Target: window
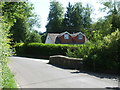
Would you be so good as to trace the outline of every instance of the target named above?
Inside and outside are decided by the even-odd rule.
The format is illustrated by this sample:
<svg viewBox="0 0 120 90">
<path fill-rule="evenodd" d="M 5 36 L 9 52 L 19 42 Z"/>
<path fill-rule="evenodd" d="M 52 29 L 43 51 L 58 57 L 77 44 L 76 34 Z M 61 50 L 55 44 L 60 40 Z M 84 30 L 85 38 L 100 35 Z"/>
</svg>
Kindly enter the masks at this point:
<svg viewBox="0 0 120 90">
<path fill-rule="evenodd" d="M 78 39 L 83 39 L 83 36 L 82 35 L 78 35 Z"/>
<path fill-rule="evenodd" d="M 65 34 L 64 37 L 64 39 L 69 39 L 69 35 L 67 34 Z"/>
</svg>

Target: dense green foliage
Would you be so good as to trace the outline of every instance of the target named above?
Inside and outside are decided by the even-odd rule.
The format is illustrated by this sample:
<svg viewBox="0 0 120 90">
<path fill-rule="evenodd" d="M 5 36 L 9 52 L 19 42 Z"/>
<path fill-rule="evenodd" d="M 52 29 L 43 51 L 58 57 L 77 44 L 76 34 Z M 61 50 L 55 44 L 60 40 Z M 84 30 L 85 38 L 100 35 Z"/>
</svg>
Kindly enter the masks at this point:
<svg viewBox="0 0 120 90">
<path fill-rule="evenodd" d="M 99 72 L 115 73 L 119 73 L 120 67 L 120 62 L 119 58 L 120 54 L 120 44 L 119 46 L 120 40 L 120 27 L 119 29 L 120 22 L 119 7 L 115 6 L 117 5 L 117 2 L 112 3 L 110 2 L 104 2 L 104 4 L 109 10 L 109 15 L 107 16 L 103 19 L 98 20 L 96 23 L 92 24 L 92 28 L 93 30 L 89 32 L 89 31 L 86 33 L 88 37 L 89 41 L 89 42 L 84 45 L 81 45 L 77 50 L 73 50 L 75 51 L 69 49 L 67 53 L 68 56 L 72 57 L 83 58 L 84 60 L 84 67 L 88 70 Z M 106 10 L 105 7 L 104 10 Z"/>
<path fill-rule="evenodd" d="M 88 4 L 86 7 L 83 7 L 83 6 L 81 2 L 77 2 L 79 3 L 75 3 L 74 5 L 71 5 L 69 2 L 66 13 L 65 12 L 65 16 L 63 20 L 63 26 L 62 27 L 63 31 L 67 31 L 72 33 L 75 32 L 80 32 L 80 31 L 85 33 L 85 30 L 84 29 L 90 28 L 91 24 L 91 20 L 92 21 L 90 16 L 91 14 L 91 9 Z"/>
<path fill-rule="evenodd" d="M 0 2 L 0 88 L 16 88 L 17 86 L 13 78 L 13 76 L 10 71 L 7 65 L 8 61 L 8 56 L 11 56 L 13 51 L 11 49 L 13 48 L 9 45 L 13 45 L 15 41 L 16 42 L 27 42 L 25 41 L 34 42 L 41 42 L 39 34 L 35 33 L 34 31 L 30 31 L 35 23 L 36 22 L 35 20 L 36 18 L 31 11 L 34 8 L 27 2 Z M 29 18 L 32 17 L 34 18 Z M 13 42 L 12 44 L 10 43 Z"/>
<path fill-rule="evenodd" d="M 42 42 L 41 39 L 41 35 L 40 35 L 36 32 L 34 30 L 30 32 L 29 31 L 28 38 L 27 37 L 25 42 L 27 43 L 34 42 L 42 43 L 40 42 Z"/>
<path fill-rule="evenodd" d="M 105 72 L 114 73 L 118 73 L 119 68 L 120 64 L 119 58 L 120 54 L 119 47 L 120 47 L 119 42 L 120 44 L 120 32 L 118 29 L 117 31 L 112 33 L 111 35 L 107 35 L 106 38 L 105 36 L 103 41 L 98 41 L 100 42 L 94 43 L 88 42 L 87 44 L 83 45 L 80 46 L 77 50 L 73 51 L 72 51 L 69 49 L 67 53 L 67 55 L 71 57 L 82 58 L 85 60 L 84 63 L 85 68 L 88 70 L 95 71 L 100 72 L 98 71 Z"/>
<path fill-rule="evenodd" d="M 43 58 L 47 58 L 48 60 L 49 56 L 54 55 L 66 55 L 66 53 L 68 48 L 76 48 L 76 46 L 74 45 L 67 45 L 53 44 L 49 44 L 35 43 L 30 43 L 26 44 L 22 43 L 19 43 L 15 45 L 16 53 L 18 56 L 25 56 L 30 57 Z"/>
<path fill-rule="evenodd" d="M 5 4 L 3 8 L 2 7 L 3 12 L 3 16 L 5 14 L 7 18 L 10 18 L 10 20 L 8 21 L 13 22 L 13 26 L 10 29 L 10 34 L 12 34 L 10 38 L 13 40 L 13 44 L 15 41 L 15 43 L 24 42 L 34 42 L 32 41 L 37 42 L 35 41 L 40 42 L 42 41 L 40 40 L 36 39 L 40 37 L 39 34 L 35 33 L 37 34 L 35 34 L 33 28 L 35 25 L 39 27 L 40 27 L 39 23 L 39 19 L 38 19 L 37 15 L 33 14 L 32 10 L 34 9 L 32 5 L 33 4 L 31 4 L 27 2 L 5 2 Z M 34 35 L 36 36 L 33 38 L 35 39 L 32 39 Z"/>
<path fill-rule="evenodd" d="M 11 49 L 13 48 L 9 45 L 13 45 L 16 42 L 41 42 L 41 38 L 34 30 L 30 31 L 35 24 L 36 22 L 36 16 L 34 15 L 33 14 L 31 10 L 34 8 L 27 2 L 0 2 L 0 88 L 16 88 L 17 86 L 13 78 L 13 76 L 10 71 L 7 65 L 8 61 L 8 56 L 11 56 L 13 51 Z"/>
<path fill-rule="evenodd" d="M 58 2 L 53 0 L 53 1 L 50 2 L 50 10 L 48 18 L 48 22 L 49 21 L 47 25 L 46 26 L 48 34 L 49 33 L 54 33 L 52 32 L 56 33 L 61 32 L 61 28 L 63 16 L 63 9 L 62 5 Z"/>
<path fill-rule="evenodd" d="M 85 32 L 86 29 L 90 28 L 91 24 L 91 20 L 92 22 L 90 15 L 91 17 L 91 7 L 88 5 L 85 6 L 87 7 L 83 7 L 82 3 L 80 2 L 76 3 L 73 5 L 72 6 L 69 2 L 66 13 L 64 14 L 63 12 L 64 9 L 60 3 L 54 0 L 51 2 L 50 3 L 50 10 L 48 18 L 48 23 L 46 27 L 47 31 L 45 32 L 50 33 L 59 33 L 67 31 L 71 33 L 81 31 L 81 32 Z M 63 18 L 63 13 L 64 15 L 64 16 Z"/>
<path fill-rule="evenodd" d="M 25 20 L 20 18 L 16 18 L 16 22 L 14 24 L 11 28 L 10 33 L 14 35 L 10 36 L 12 37 L 14 42 L 25 42 L 27 37 L 28 37 L 28 25 Z"/>
<path fill-rule="evenodd" d="M 44 43 L 45 43 L 45 41 L 47 37 L 47 33 L 46 32 L 42 34 L 41 37 L 41 42 Z"/>
<path fill-rule="evenodd" d="M 0 88 L 15 88 L 17 87 L 15 82 L 13 78 L 13 76 L 10 71 L 7 65 L 8 60 L 8 56 L 13 55 L 11 54 L 12 50 L 10 48 L 12 47 L 8 44 L 10 44 L 10 39 L 8 39 L 8 36 L 11 36 L 7 33 L 9 33 L 9 30 L 12 25 L 13 25 L 13 21 L 8 21 L 12 18 L 8 18 L 6 13 L 2 14 L 3 13 L 2 9 L 5 5 L 5 3 L 1 2 L 0 3 L 0 15 L 1 13 L 0 18 Z"/>
</svg>

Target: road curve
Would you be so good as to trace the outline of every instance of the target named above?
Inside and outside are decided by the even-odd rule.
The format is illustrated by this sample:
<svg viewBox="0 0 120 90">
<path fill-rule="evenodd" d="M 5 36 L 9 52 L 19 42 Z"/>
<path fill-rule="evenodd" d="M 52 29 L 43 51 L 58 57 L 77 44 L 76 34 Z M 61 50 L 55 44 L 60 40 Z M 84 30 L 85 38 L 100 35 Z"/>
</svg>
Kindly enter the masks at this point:
<svg viewBox="0 0 120 90">
<path fill-rule="evenodd" d="M 103 77 L 101 78 L 96 75 L 91 75 L 87 73 L 80 73 L 75 70 L 64 69 L 53 66 L 49 64 L 47 64 L 48 60 L 33 59 L 29 58 L 17 57 L 10 57 L 10 59 L 9 66 L 11 70 L 15 76 L 15 78 L 21 89 L 22 88 L 99 88 L 114 87 L 118 87 L 118 83 L 117 79 L 112 78 L 112 79 L 105 77 L 105 78 Z"/>
</svg>

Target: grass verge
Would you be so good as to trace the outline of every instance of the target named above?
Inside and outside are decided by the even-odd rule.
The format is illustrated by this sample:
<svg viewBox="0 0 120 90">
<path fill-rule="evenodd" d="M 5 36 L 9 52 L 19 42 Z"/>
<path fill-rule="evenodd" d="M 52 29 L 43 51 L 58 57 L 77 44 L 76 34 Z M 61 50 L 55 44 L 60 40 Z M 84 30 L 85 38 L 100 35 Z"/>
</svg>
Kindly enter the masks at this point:
<svg viewBox="0 0 120 90">
<path fill-rule="evenodd" d="M 8 66 L 6 65 L 5 69 L 4 67 L 3 78 L 3 88 L 18 88 L 17 85 L 16 80 L 15 82 L 14 76 L 11 72 Z"/>
</svg>

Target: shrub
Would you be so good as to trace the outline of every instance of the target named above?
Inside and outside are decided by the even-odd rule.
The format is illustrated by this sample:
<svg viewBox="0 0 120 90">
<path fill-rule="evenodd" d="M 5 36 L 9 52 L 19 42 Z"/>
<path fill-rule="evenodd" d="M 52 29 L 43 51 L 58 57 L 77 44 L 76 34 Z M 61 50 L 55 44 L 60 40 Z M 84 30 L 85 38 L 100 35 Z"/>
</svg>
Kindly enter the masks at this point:
<svg viewBox="0 0 120 90">
<path fill-rule="evenodd" d="M 67 55 L 72 57 L 83 58 L 84 60 L 84 68 L 87 70 L 95 71 L 100 72 L 114 73 L 118 73 L 120 69 L 120 62 L 118 58 L 120 58 L 120 53 L 119 49 L 120 45 L 119 46 L 120 40 L 120 31 L 118 30 L 116 30 L 116 31 L 105 37 L 104 38 L 102 41 L 98 40 L 97 41 L 96 43 L 90 42 L 87 43 L 83 45 L 77 49 L 73 51 L 70 48 L 67 52 Z"/>
<path fill-rule="evenodd" d="M 48 56 L 57 55 L 66 55 L 67 49 L 70 48 L 76 48 L 76 45 L 68 45 L 54 44 L 50 44 L 36 43 L 23 43 L 25 44 L 21 43 L 19 43 L 15 45 L 16 53 L 18 56 L 34 57 L 37 58 L 44 58 L 48 59 L 50 57 Z"/>
<path fill-rule="evenodd" d="M 9 48 L 11 48 L 10 43 L 10 39 L 8 38 L 9 36 L 8 31 L 9 33 L 9 28 L 11 27 L 12 23 L 9 22 L 9 24 L 4 16 L 0 16 L 1 21 L 0 22 L 0 89 L 3 88 L 16 88 L 17 86 L 16 87 L 16 82 L 14 81 L 13 76 L 10 71 L 7 65 L 8 61 L 8 56 L 11 56 L 12 52 L 13 51 Z M 1 11 L 0 9 L 0 14 L 1 12 Z M 1 8 L 1 5 L 0 7 Z"/>
</svg>

